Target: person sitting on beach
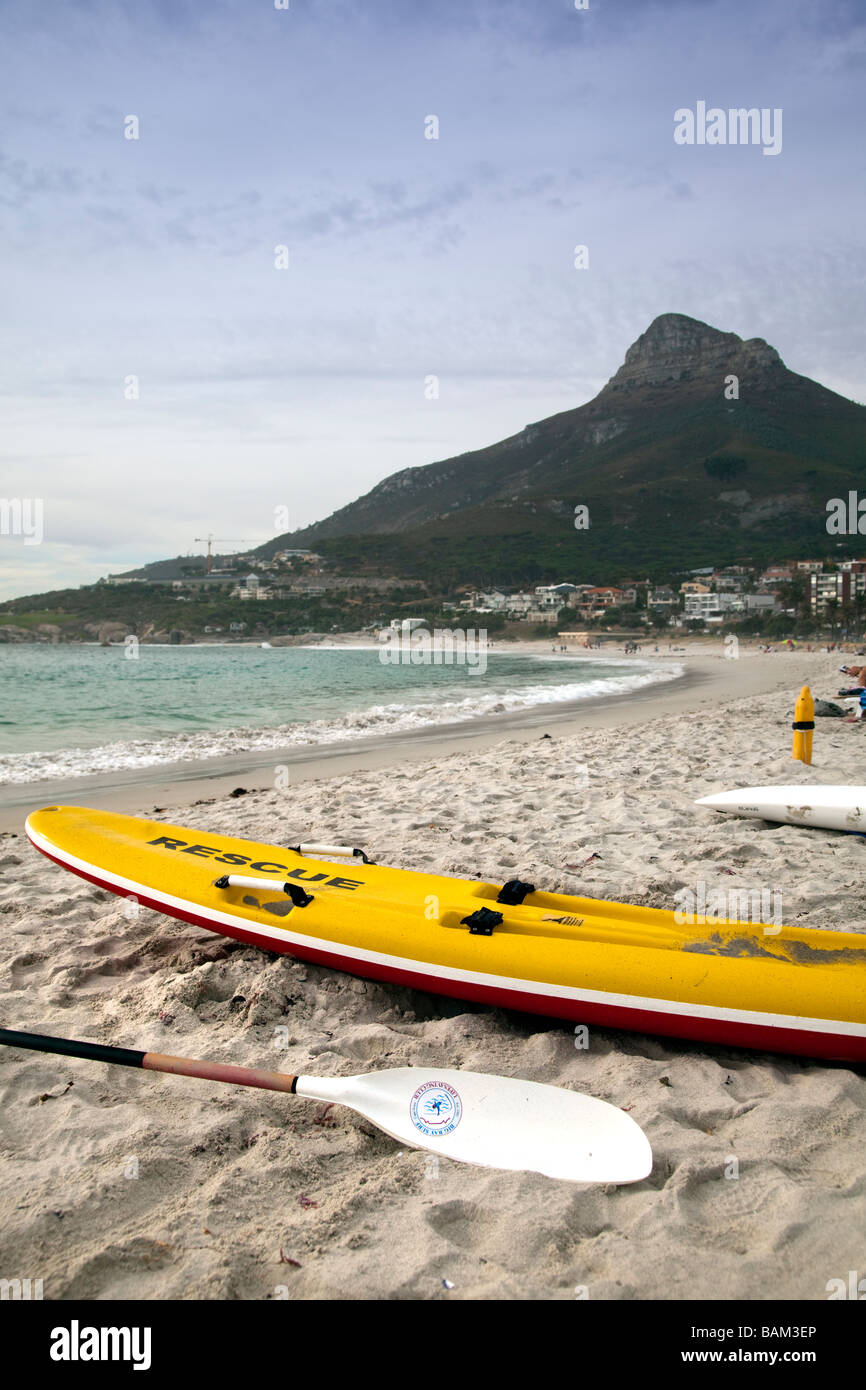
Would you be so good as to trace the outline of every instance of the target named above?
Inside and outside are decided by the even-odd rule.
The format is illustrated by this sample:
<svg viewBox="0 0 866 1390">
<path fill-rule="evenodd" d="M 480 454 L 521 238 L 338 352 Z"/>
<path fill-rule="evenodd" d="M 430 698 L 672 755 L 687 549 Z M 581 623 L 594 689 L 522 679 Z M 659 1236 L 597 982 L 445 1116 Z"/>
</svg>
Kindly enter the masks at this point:
<svg viewBox="0 0 866 1390">
<path fill-rule="evenodd" d="M 859 722 L 863 720 L 866 715 L 866 688 L 862 688 L 859 692 L 858 708 L 852 714 L 847 717 L 846 722 Z"/>
<path fill-rule="evenodd" d="M 850 666 L 844 666 L 840 668 L 841 672 L 849 676 L 855 683 L 854 687 L 850 690 L 846 690 L 844 694 L 855 694 L 866 686 L 866 667 Z"/>
</svg>

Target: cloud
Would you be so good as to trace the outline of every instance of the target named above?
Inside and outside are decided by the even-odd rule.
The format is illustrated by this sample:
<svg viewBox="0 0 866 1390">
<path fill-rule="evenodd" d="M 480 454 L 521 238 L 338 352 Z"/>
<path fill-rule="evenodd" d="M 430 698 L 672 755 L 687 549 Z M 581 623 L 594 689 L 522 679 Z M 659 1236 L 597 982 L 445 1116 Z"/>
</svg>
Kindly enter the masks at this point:
<svg viewBox="0 0 866 1390">
<path fill-rule="evenodd" d="M 619 1 L 592 0 L 589 11 L 525 0 L 448 0 L 415 8 L 400 0 L 313 0 L 283 13 L 242 0 L 152 0 L 132 8 L 96 0 L 50 9 L 12 0 L 2 18 L 16 52 L 0 94 L 0 225 L 7 278 L 0 329 L 6 488 L 43 487 L 57 526 L 39 564 L 86 577 L 189 547 L 195 534 L 259 530 L 271 500 L 287 495 L 302 524 L 354 499 L 388 473 L 484 445 L 595 395 L 654 316 L 673 308 L 774 345 L 793 368 L 849 394 L 863 394 L 863 250 L 849 229 L 863 225 L 862 162 L 864 25 L 857 5 L 822 7 L 800 0 Z M 672 140 L 674 109 L 703 98 L 726 105 L 784 106 L 784 151 L 774 161 L 749 148 L 681 149 Z M 124 140 L 123 117 L 140 116 L 141 139 Z M 589 245 L 590 269 L 574 269 L 573 247 Z M 289 245 L 290 269 L 275 269 L 274 246 Z M 439 140 L 424 139 L 427 114 L 440 116 Z M 439 401 L 424 398 L 426 375 L 440 377 Z M 127 376 L 139 377 L 140 399 L 123 399 Z"/>
</svg>

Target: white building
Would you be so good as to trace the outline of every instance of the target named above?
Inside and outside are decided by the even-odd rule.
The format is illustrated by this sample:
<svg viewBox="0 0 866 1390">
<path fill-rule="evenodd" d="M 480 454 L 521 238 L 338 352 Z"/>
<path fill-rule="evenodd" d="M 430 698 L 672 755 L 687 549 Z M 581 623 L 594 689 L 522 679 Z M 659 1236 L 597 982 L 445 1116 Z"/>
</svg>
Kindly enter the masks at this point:
<svg viewBox="0 0 866 1390">
<path fill-rule="evenodd" d="M 832 602 L 838 605 L 845 605 L 863 597 L 866 593 L 866 571 L 851 568 L 841 569 L 825 573 L 811 573 L 810 578 L 810 604 L 812 613 L 816 615 L 824 615 L 828 603 Z"/>
<path fill-rule="evenodd" d="M 521 592 L 508 595 L 506 610 L 510 617 L 523 618 L 532 610 L 538 607 L 538 601 L 535 594 Z"/>
<path fill-rule="evenodd" d="M 672 612 L 678 605 L 678 598 L 673 589 L 666 585 L 663 585 L 650 589 L 648 596 L 648 608 Z"/>
<path fill-rule="evenodd" d="M 550 585 L 536 586 L 535 593 L 538 596 L 552 595 L 557 596 L 564 602 L 569 598 L 569 596 L 577 591 L 578 586 L 567 582 L 563 582 L 555 585 Z"/>
<path fill-rule="evenodd" d="M 778 611 L 780 607 L 777 595 L 773 593 L 753 593 L 743 595 L 741 601 L 746 612 L 765 611 Z"/>
<path fill-rule="evenodd" d="M 508 606 L 508 596 L 503 592 L 496 590 L 490 591 L 481 591 L 473 593 L 469 599 L 462 600 L 460 606 L 475 612 L 496 612 L 505 611 Z"/>
<path fill-rule="evenodd" d="M 708 622 L 721 622 L 724 617 L 732 614 L 777 611 L 779 607 L 776 594 L 766 593 L 740 594 L 732 592 L 713 592 L 704 594 L 686 594 L 684 600 L 684 619 L 698 619 Z"/>
<path fill-rule="evenodd" d="M 684 616 L 686 620 L 697 619 L 707 622 L 712 621 L 721 621 L 723 616 L 734 608 L 736 603 L 736 596 L 730 592 L 723 593 L 705 592 L 697 593 L 691 592 L 684 595 Z"/>
<path fill-rule="evenodd" d="M 259 578 L 251 572 L 244 579 L 240 580 L 237 586 L 230 592 L 230 597 L 245 600 L 265 600 L 271 597 L 271 591 L 263 586 Z"/>
</svg>

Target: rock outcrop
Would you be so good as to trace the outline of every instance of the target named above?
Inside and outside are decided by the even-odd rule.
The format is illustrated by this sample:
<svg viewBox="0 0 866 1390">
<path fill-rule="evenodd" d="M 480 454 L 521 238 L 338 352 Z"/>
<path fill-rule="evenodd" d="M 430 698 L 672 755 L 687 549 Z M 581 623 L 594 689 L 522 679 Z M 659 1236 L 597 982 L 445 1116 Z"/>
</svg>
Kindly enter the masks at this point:
<svg viewBox="0 0 866 1390">
<path fill-rule="evenodd" d="M 735 334 L 722 332 L 702 322 L 680 314 L 669 313 L 658 317 L 626 352 L 624 363 L 610 380 L 601 394 L 710 378 L 720 386 L 726 375 L 784 368 L 783 363 L 776 350 L 760 338 L 744 340 Z"/>
</svg>

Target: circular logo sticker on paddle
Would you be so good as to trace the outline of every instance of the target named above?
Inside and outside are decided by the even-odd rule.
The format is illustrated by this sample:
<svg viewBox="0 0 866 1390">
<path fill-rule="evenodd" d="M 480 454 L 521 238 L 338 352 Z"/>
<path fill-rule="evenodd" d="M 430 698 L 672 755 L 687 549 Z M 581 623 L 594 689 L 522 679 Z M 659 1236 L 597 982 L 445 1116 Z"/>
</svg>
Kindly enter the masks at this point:
<svg viewBox="0 0 866 1390">
<path fill-rule="evenodd" d="M 417 1089 L 410 1102 L 410 1116 L 417 1129 L 427 1136 L 447 1135 L 453 1131 L 459 1123 L 462 1115 L 462 1104 L 459 1093 L 449 1083 L 429 1081 Z"/>
</svg>

